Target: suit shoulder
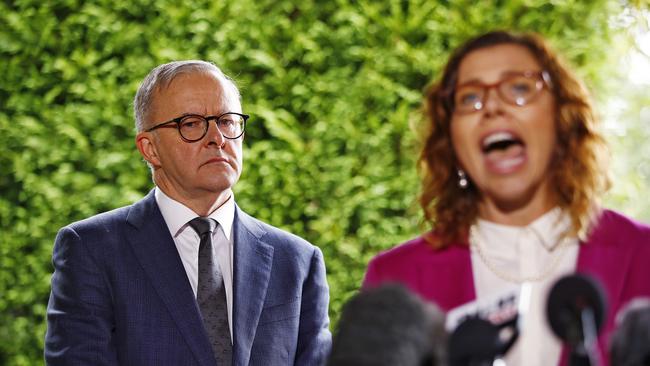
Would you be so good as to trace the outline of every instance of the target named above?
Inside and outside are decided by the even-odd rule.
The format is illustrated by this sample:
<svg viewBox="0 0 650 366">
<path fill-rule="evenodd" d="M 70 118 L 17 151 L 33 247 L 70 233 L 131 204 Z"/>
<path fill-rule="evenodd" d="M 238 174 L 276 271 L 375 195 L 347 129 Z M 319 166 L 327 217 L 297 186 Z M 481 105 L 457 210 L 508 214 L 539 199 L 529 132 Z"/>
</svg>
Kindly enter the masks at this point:
<svg viewBox="0 0 650 366">
<path fill-rule="evenodd" d="M 435 248 L 422 236 L 416 238 L 403 243 L 380 253 L 370 260 L 364 281 L 364 286 L 372 286 L 385 281 L 387 279 L 399 279 L 407 282 L 417 277 L 414 271 L 417 268 L 438 268 L 443 264 L 446 266 L 451 266 L 466 265 L 469 259 L 469 248 L 465 245 L 455 244 L 439 249 Z"/>
<path fill-rule="evenodd" d="M 650 226 L 635 220 L 613 210 L 605 209 L 601 213 L 595 226 L 591 234 L 591 238 L 602 238 L 605 242 L 618 243 L 621 245 L 641 245 L 650 249 Z"/>
<path fill-rule="evenodd" d="M 424 255 L 429 255 L 435 251 L 431 245 L 425 240 L 423 236 L 420 236 L 383 251 L 376 255 L 370 262 L 390 262 L 394 263 L 405 262 L 409 262 Z"/>
<path fill-rule="evenodd" d="M 131 206 L 125 206 L 97 214 L 92 216 L 69 224 L 65 228 L 70 228 L 78 233 L 97 231 L 112 231 L 115 226 L 124 223 Z"/>
<path fill-rule="evenodd" d="M 460 243 L 456 243 L 437 250 L 431 243 L 426 240 L 424 236 L 418 237 L 381 252 L 372 259 L 371 262 L 383 262 L 396 264 L 403 263 L 406 265 L 415 262 L 438 260 L 447 260 L 451 261 L 460 257 L 465 256 L 468 252 L 468 247 Z"/>
<path fill-rule="evenodd" d="M 89 255 L 97 261 L 94 265 L 104 261 L 116 255 L 125 254 L 121 246 L 125 243 L 124 238 L 124 231 L 127 225 L 126 217 L 129 211 L 129 206 L 120 208 L 97 214 L 79 221 L 74 222 L 60 229 L 57 234 L 54 243 L 54 252 L 63 253 L 76 253 L 76 255 Z"/>
<path fill-rule="evenodd" d="M 421 236 L 420 236 L 379 253 L 369 261 L 365 281 L 368 284 L 374 281 L 379 281 L 374 277 L 393 276 L 405 272 L 410 272 L 415 262 L 421 261 L 436 255 L 435 249 Z"/>
<path fill-rule="evenodd" d="M 316 246 L 299 236 L 264 222 L 249 215 L 240 210 L 241 218 L 246 220 L 255 227 L 256 235 L 265 242 L 274 246 L 275 250 L 296 251 L 309 255 L 313 255 L 314 250 L 319 250 Z"/>
</svg>

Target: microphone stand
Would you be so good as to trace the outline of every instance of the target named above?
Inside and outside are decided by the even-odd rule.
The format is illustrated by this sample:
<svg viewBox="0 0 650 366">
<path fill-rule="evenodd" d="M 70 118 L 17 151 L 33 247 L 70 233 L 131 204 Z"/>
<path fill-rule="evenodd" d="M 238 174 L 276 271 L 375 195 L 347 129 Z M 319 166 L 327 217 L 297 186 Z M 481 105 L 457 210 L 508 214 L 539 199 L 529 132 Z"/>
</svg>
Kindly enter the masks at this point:
<svg viewBox="0 0 650 366">
<path fill-rule="evenodd" d="M 581 320 L 582 335 L 583 333 L 582 341 L 578 343 L 576 347 L 572 347 L 569 362 L 569 366 L 600 366 L 598 351 L 597 337 L 596 324 L 593 310 L 589 307 L 582 309 L 580 314 Z"/>
</svg>

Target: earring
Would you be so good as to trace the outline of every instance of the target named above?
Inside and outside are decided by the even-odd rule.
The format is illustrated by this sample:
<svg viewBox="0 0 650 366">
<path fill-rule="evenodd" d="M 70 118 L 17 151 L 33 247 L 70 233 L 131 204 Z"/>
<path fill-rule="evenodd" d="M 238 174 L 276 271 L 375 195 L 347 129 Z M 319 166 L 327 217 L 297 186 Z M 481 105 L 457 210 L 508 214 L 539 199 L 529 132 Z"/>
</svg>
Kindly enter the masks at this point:
<svg viewBox="0 0 650 366">
<path fill-rule="evenodd" d="M 469 183 L 466 173 L 461 169 L 457 169 L 458 181 L 458 186 L 462 189 L 464 190 L 465 189 L 468 187 Z"/>
</svg>

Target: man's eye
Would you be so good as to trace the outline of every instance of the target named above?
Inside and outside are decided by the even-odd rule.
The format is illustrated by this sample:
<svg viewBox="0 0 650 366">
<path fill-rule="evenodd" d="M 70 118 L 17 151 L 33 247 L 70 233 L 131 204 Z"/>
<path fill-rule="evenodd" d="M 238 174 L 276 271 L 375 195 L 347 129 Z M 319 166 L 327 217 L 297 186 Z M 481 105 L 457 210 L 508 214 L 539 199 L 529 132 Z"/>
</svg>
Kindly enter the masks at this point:
<svg viewBox="0 0 650 366">
<path fill-rule="evenodd" d="M 192 118 L 187 118 L 182 121 L 181 123 L 181 127 L 185 129 L 189 129 L 201 127 L 203 121 L 199 118 L 195 118 L 191 117 Z"/>
<path fill-rule="evenodd" d="M 230 126 L 234 125 L 234 121 L 230 119 L 221 119 L 220 121 L 219 119 L 219 124 L 224 127 L 232 127 Z"/>
</svg>

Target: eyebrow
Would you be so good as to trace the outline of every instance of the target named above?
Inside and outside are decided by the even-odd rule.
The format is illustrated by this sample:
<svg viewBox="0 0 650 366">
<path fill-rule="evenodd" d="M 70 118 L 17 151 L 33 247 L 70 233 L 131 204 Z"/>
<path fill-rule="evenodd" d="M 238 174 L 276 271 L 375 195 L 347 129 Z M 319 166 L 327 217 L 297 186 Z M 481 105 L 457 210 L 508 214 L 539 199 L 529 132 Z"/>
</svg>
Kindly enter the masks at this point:
<svg viewBox="0 0 650 366">
<path fill-rule="evenodd" d="M 501 81 L 504 78 L 511 75 L 522 74 L 529 72 L 540 72 L 543 70 L 506 70 L 502 72 L 501 72 L 499 76 L 500 78 L 497 82 Z M 493 83 L 486 83 L 477 78 L 473 78 L 461 83 L 457 83 L 456 87 L 467 85 L 477 84 L 486 85 L 491 84 L 495 84 Z"/>
</svg>

